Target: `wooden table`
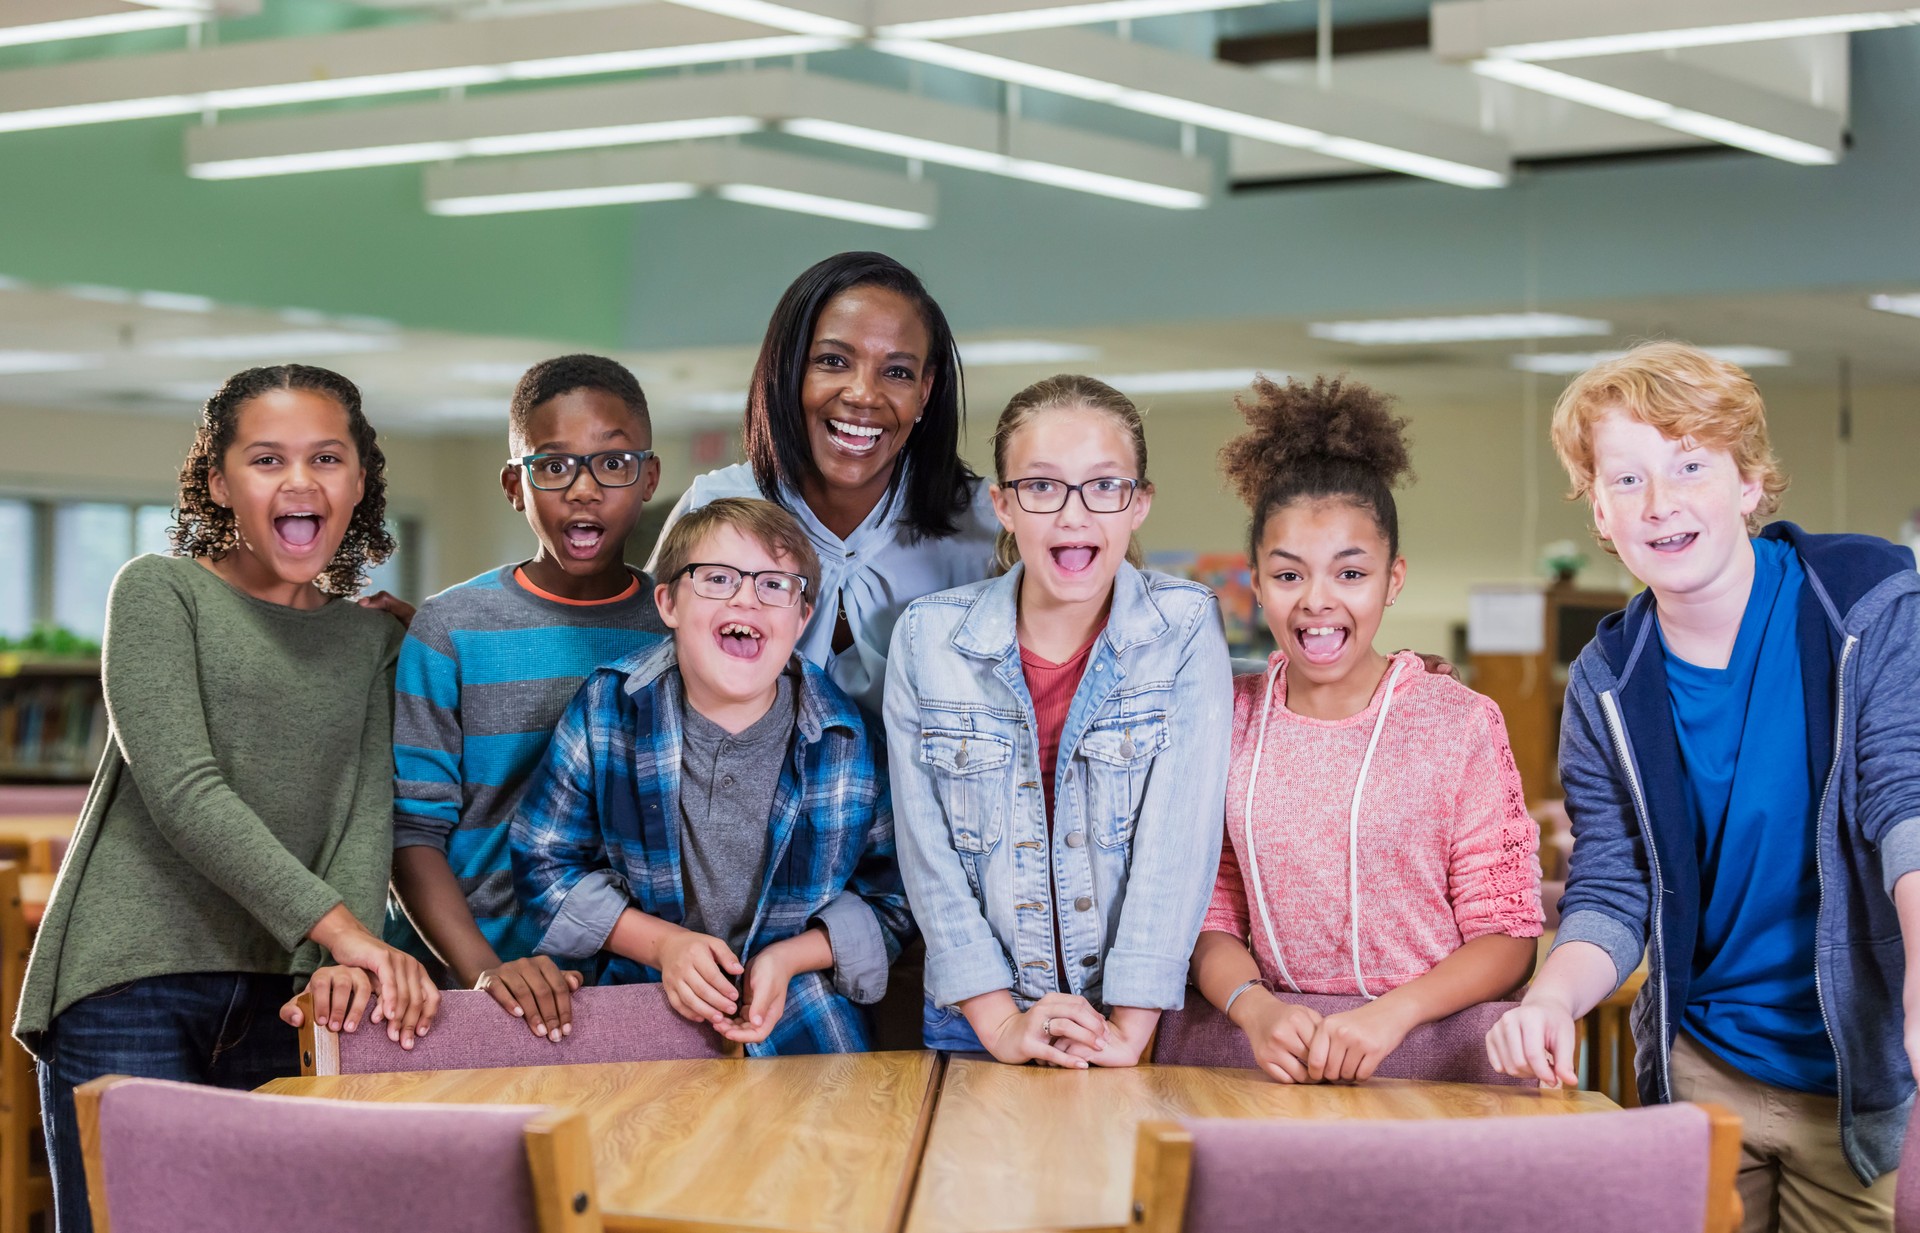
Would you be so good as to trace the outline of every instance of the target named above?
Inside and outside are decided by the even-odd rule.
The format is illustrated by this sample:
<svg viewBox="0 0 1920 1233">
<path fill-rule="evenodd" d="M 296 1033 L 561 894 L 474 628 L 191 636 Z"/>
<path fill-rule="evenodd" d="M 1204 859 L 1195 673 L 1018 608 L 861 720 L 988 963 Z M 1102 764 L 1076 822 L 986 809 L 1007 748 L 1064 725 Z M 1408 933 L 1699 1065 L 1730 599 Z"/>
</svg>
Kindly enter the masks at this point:
<svg viewBox="0 0 1920 1233">
<path fill-rule="evenodd" d="M 912 1052 L 805 1057 L 596 1064 L 281 1079 L 265 1085 L 263 1092 L 353 1100 L 542 1105 L 583 1110 L 590 1120 L 600 1205 L 609 1229 L 755 1228 L 828 1233 L 892 1233 L 900 1227 L 925 1139 L 942 1064 L 934 1053 Z"/>
<path fill-rule="evenodd" d="M 35 841 L 46 839 L 71 838 L 78 824 L 79 818 L 73 815 L 34 815 L 12 816 L 0 815 L 0 851 L 17 851 L 22 857 Z"/>
<path fill-rule="evenodd" d="M 1404 1119 L 1566 1114 L 1614 1110 L 1614 1103 L 1598 1093 L 1376 1079 L 1360 1085 L 1279 1085 L 1255 1071 L 1172 1066 L 1077 1072 L 1005 1065 L 956 1057 L 948 1066 L 907 1224 L 906 1233 L 989 1233 L 1006 1230 L 1125 1230 L 1129 1224 L 1137 1125 L 1146 1120 L 1203 1117 L 1341 1119 Z"/>
</svg>

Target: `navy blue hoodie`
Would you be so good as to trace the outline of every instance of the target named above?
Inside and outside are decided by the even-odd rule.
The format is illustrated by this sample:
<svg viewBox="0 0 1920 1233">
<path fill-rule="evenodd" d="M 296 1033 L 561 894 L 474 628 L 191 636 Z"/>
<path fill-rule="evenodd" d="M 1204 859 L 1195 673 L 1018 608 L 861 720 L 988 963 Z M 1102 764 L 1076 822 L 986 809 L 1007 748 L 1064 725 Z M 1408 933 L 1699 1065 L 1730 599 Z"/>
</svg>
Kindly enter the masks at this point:
<svg viewBox="0 0 1920 1233">
<path fill-rule="evenodd" d="M 1838 1062 L 1841 1146 L 1863 1184 L 1896 1167 L 1916 1085 L 1903 1043 L 1904 948 L 1891 890 L 1901 875 L 1920 868 L 1920 579 L 1911 550 L 1871 536 L 1811 534 L 1782 521 L 1760 533 L 1793 546 L 1806 574 L 1798 616 L 1809 745 L 1827 771 L 1817 783 L 1819 907 L 1816 930 L 1816 973 L 1823 1019 Z M 1701 909 L 1700 877 L 1651 590 L 1605 620 L 1570 673 L 1561 742 L 1561 769 L 1575 841 L 1556 945 L 1585 940 L 1609 952 L 1622 983 L 1646 954 L 1651 972 L 1632 1012 L 1642 1102 L 1671 1100 L 1670 1051 L 1688 993 Z"/>
</svg>

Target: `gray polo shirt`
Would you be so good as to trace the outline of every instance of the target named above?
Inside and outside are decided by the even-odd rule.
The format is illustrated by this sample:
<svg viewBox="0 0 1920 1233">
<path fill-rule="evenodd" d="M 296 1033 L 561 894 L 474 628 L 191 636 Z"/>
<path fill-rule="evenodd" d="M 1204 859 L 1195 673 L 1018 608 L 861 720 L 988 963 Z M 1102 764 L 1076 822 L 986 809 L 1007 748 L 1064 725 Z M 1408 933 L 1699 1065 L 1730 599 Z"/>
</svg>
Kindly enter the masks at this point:
<svg viewBox="0 0 1920 1233">
<path fill-rule="evenodd" d="M 774 797 L 796 733 L 796 673 L 789 670 L 779 678 L 775 700 L 766 715 L 736 735 L 711 722 L 682 699 L 682 761 L 679 808 L 681 858 L 686 928 L 720 938 L 738 955 L 745 944 L 754 921 L 769 854 Z M 826 929 L 834 957 L 832 976 L 836 990 L 858 1003 L 873 1003 L 884 994 L 889 969 L 885 938 L 871 906 L 851 891 L 844 891 L 809 921 Z"/>
<path fill-rule="evenodd" d="M 738 955 L 745 944 L 754 919 L 770 845 L 769 822 L 782 767 L 789 754 L 795 730 L 794 690 L 790 674 L 780 675 L 774 702 L 767 713 L 740 733 L 731 733 L 684 704 L 681 779 L 679 799 L 681 856 L 686 927 L 722 939 Z"/>
</svg>

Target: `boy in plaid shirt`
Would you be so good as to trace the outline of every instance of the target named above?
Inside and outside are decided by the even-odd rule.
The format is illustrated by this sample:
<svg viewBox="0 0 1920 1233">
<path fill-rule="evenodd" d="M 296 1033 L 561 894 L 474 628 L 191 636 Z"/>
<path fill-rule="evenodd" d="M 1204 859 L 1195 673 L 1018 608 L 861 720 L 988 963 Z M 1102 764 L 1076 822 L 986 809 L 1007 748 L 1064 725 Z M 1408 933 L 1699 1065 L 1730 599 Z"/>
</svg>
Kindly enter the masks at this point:
<svg viewBox="0 0 1920 1233">
<path fill-rule="evenodd" d="M 510 842 L 516 889 L 540 936 L 538 951 L 566 960 L 605 954 L 602 983 L 659 981 L 677 1013 L 711 1027 L 755 1056 L 866 1050 L 870 1037 L 864 1011 L 885 992 L 888 967 L 913 929 L 895 859 L 887 779 L 876 767 L 880 743 L 855 705 L 815 666 L 793 655 L 819 580 L 818 560 L 793 515 L 766 501 L 728 498 L 696 510 L 673 527 L 658 556 L 656 603 L 673 639 L 597 669 L 575 694 L 513 817 Z"/>
</svg>

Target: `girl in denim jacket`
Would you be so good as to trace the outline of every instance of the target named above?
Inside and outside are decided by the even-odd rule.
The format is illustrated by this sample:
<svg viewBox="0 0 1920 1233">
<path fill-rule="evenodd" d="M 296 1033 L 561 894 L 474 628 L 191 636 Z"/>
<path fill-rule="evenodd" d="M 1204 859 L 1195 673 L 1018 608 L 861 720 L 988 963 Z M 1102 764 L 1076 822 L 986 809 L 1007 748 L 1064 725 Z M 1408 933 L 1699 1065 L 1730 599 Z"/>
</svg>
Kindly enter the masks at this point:
<svg viewBox="0 0 1920 1233">
<path fill-rule="evenodd" d="M 921 598 L 908 607 L 892 638 L 885 703 L 899 855 L 912 910 L 927 939 L 925 1044 L 932 1048 L 987 1051 L 1005 1062 L 1124 1066 L 1138 1063 L 1161 1011 L 1182 1005 L 1189 956 L 1207 906 L 1219 855 L 1231 715 L 1231 677 L 1216 601 L 1204 586 L 1141 570 L 1132 537 L 1152 503 L 1141 414 L 1119 391 L 1089 377 L 1057 376 L 1018 393 L 1003 412 L 994 434 L 1000 577 Z"/>
</svg>

